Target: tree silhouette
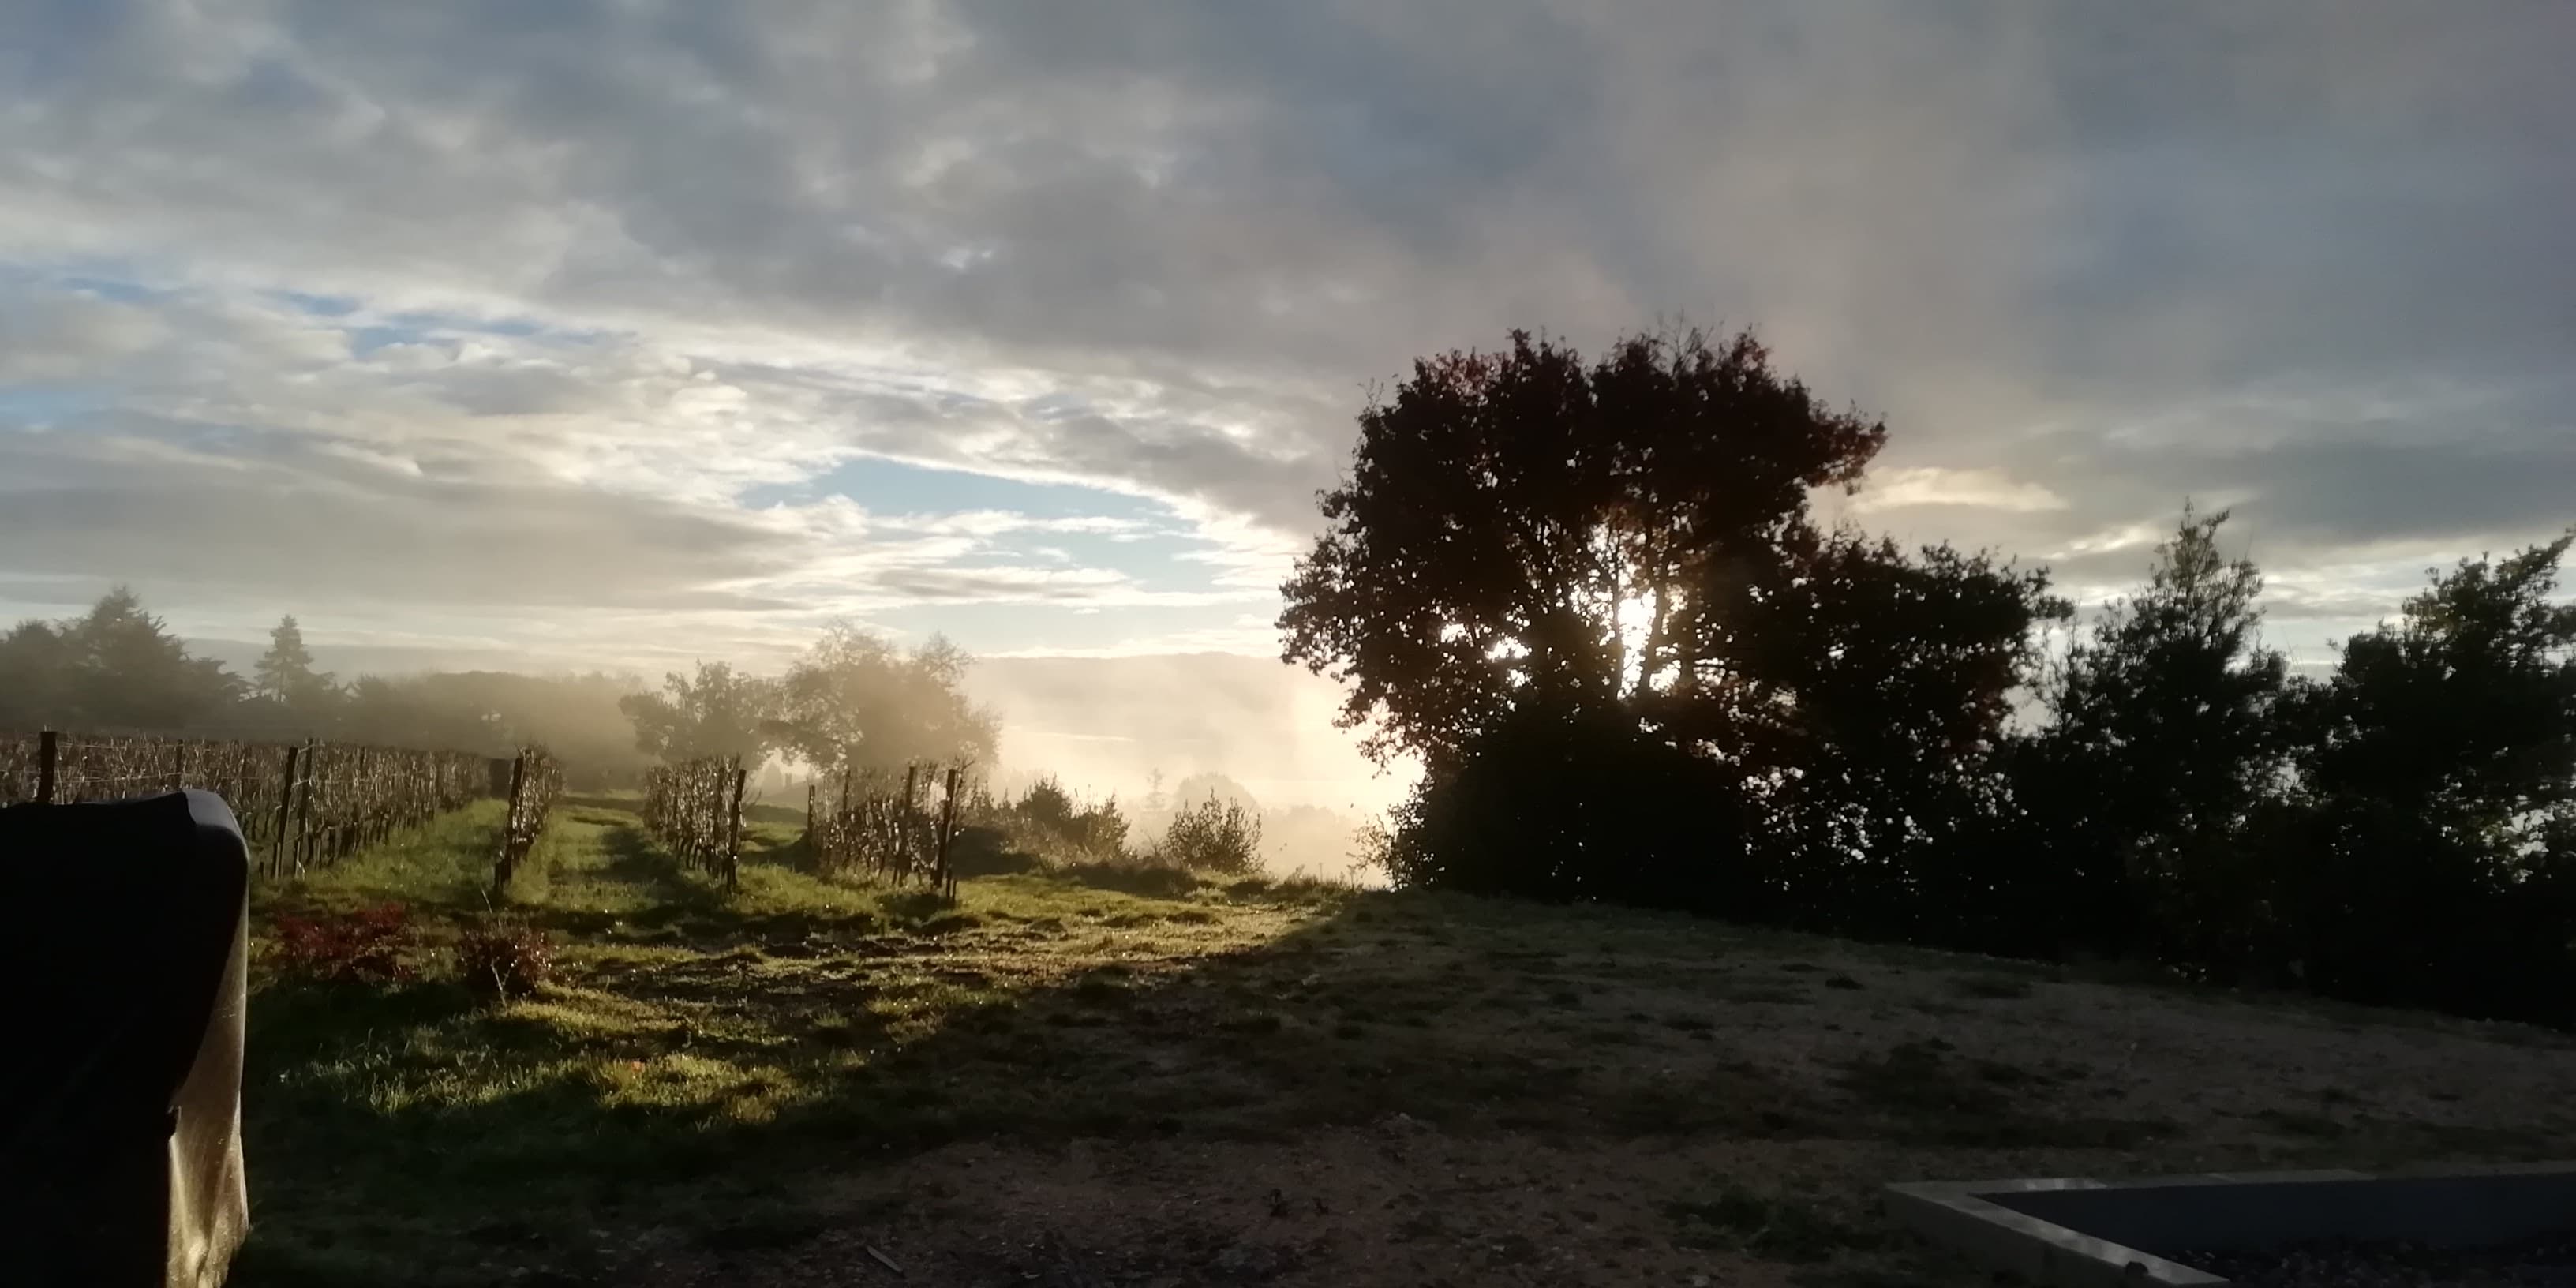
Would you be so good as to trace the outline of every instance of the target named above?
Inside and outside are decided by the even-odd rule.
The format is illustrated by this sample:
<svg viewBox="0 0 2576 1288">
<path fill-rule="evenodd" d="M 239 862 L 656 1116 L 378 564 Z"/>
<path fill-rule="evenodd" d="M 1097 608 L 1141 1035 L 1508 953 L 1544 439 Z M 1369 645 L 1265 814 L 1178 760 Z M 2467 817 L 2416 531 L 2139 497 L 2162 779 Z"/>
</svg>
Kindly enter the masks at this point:
<svg viewBox="0 0 2576 1288">
<path fill-rule="evenodd" d="M 1373 755 L 1417 752 L 1436 773 L 1452 767 L 1467 743 L 1531 702 L 1574 711 L 1635 704 L 1641 695 L 1696 689 L 1725 664 L 1703 654 L 1720 588 L 1774 566 L 1807 532 L 1809 490 L 1853 483 L 1884 440 L 1884 427 L 1821 408 L 1803 385 L 1770 369 L 1767 352 L 1747 333 L 1716 348 L 1697 331 L 1677 338 L 1632 336 L 1588 368 L 1573 349 L 1515 332 L 1508 353 L 1455 353 L 1419 362 L 1391 401 L 1365 409 L 1350 477 L 1321 498 L 1328 529 L 1283 588 L 1284 657 L 1348 683 L 1345 725 L 1376 724 L 1366 743 Z"/>
<path fill-rule="evenodd" d="M 21 731 L 68 723 L 72 713 L 72 693 L 79 662 L 76 648 L 63 629 L 44 621 L 31 619 L 19 622 L 0 637 L 0 730 Z"/>
<path fill-rule="evenodd" d="M 2227 843 L 2255 807 L 2281 787 L 2285 741 L 2276 710 L 2285 692 L 2286 660 L 2260 643 L 2262 577 L 2251 560 L 2225 558 L 2217 540 L 2229 513 L 2199 514 L 2187 505 L 2172 539 L 2158 546 L 2147 585 L 2104 612 L 2041 687 L 2051 723 L 2020 750 L 2016 778 L 2043 855 L 2037 859 L 2059 879 L 2048 906 L 2032 912 L 2050 920 L 2060 938 L 2109 953 L 2146 951 L 2184 959 L 2218 950 L 2208 937 L 2235 934 L 2222 924 L 2247 895 Z M 2170 942 L 2142 943 L 2151 927 Z"/>
<path fill-rule="evenodd" d="M 2026 682 L 2036 661 L 2036 626 L 2072 611 L 2049 593 L 2047 572 L 1937 545 L 1909 556 L 1892 543 L 1840 532 L 1752 579 L 1706 595 L 1714 631 L 1698 655 L 1725 665 L 1715 678 L 1668 704 L 1667 723 L 1710 751 L 1743 802 L 1738 811 L 1753 824 L 1750 852 L 1767 892 L 1788 898 L 1791 919 L 1845 932 L 1913 938 L 1940 922 L 1941 937 L 1991 947 L 1998 928 L 1973 924 L 1997 881 L 1991 837 L 2003 799 L 1995 767 L 2016 687 Z"/>
<path fill-rule="evenodd" d="M 291 708 L 309 708 L 336 691 L 331 674 L 316 672 L 296 618 L 288 613 L 271 632 L 271 647 L 255 662 L 252 689 L 255 694 Z"/>
<path fill-rule="evenodd" d="M 1808 514 L 1813 489 L 1853 485 L 1886 438 L 1884 426 L 1824 409 L 1746 333 L 1716 347 L 1698 334 L 1628 337 L 1589 367 L 1572 350 L 1516 333 L 1507 354 L 1454 354 L 1420 363 L 1392 401 L 1364 411 L 1351 479 L 1321 499 L 1328 530 L 1284 589 L 1285 656 L 1350 684 L 1345 724 L 1376 722 L 1371 751 L 1419 753 L 1428 772 L 1389 858 L 1407 882 L 1785 913 L 1790 905 L 1876 925 L 1904 919 L 1893 891 L 1934 892 L 1958 881 L 1938 857 L 1952 837 L 1994 812 L 1990 757 L 2032 655 L 2033 622 L 2065 613 L 2043 574 L 1938 546 L 1911 558 L 1888 542 L 1816 531 Z M 1859 869 L 1900 874 L 1858 895 Z"/>
<path fill-rule="evenodd" d="M 120 585 L 101 598 L 87 613 L 55 628 L 69 648 L 72 663 L 64 704 L 55 719 L 103 731 L 160 732 L 182 730 L 201 717 L 216 714 L 239 697 L 240 683 L 217 660 L 193 658 L 160 618 L 146 612 L 133 591 Z"/>
<path fill-rule="evenodd" d="M 2347 640 L 2335 675 L 2294 702 L 2295 759 L 2307 808 L 2280 850 L 2275 935 L 2312 983 L 2358 1001 L 2423 1003 L 2492 1014 L 2576 1019 L 2576 958 L 2571 958 L 2568 927 L 2576 922 L 2576 607 L 2551 599 L 2573 534 L 2500 560 L 2465 561 L 2405 603 L 2402 618 Z"/>
</svg>

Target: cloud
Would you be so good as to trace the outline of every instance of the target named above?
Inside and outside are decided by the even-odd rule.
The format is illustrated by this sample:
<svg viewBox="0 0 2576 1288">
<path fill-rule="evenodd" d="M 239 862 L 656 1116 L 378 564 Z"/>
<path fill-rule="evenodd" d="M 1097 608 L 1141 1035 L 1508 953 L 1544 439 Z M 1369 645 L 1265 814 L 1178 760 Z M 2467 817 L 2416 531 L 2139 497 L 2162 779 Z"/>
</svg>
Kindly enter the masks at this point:
<svg viewBox="0 0 2576 1288">
<path fill-rule="evenodd" d="M 2147 545 L 2186 495 L 2226 505 L 2283 585 L 2379 587 L 2388 569 L 2546 535 L 2565 521 L 2576 344 L 2576 166 L 2554 128 L 2576 111 L 2557 53 L 2576 41 L 2576 10 L 2514 4 L 2453 13 L 2393 0 L 2068 8 L 1448 0 L 1260 6 L 1136 0 L 1036 6 L 957 0 L 638 6 L 604 0 L 405 6 L 137 2 L 18 5 L 0 25 L 0 487 L 0 570 L 38 579 L 115 572 L 173 587 L 452 598 L 451 608 L 591 605 L 656 648 L 773 647 L 819 613 L 1010 601 L 1032 609 L 990 647 L 1045 647 L 1077 608 L 1147 604 L 1204 609 L 1170 637 L 1257 644 L 1233 616 L 1285 575 L 1348 448 L 1353 410 L 1413 356 L 1543 326 L 1588 345 L 1665 317 L 1760 326 L 1785 367 L 1889 420 L 1896 435 L 1878 479 L 1846 512 L 1901 534 L 2061 556 L 2064 583 L 2113 587 L 2142 569 Z M 746 501 L 877 460 L 1098 492 L 1098 514 L 1018 514 L 1005 503 L 852 507 Z M 475 627 L 543 642 L 572 633 L 560 613 Z M 695 612 L 649 628 L 619 613 Z M 531 552 L 495 577 L 492 550 Z"/>
<path fill-rule="evenodd" d="M 1961 506 L 2007 512 L 2043 512 L 2069 509 L 2067 501 L 2050 489 L 2032 482 L 2014 480 L 1999 470 L 1916 467 L 1882 472 L 1869 478 L 1865 490 L 1858 494 L 1850 508 L 1862 512 L 1925 506 Z"/>
<path fill-rule="evenodd" d="M 0 303 L 0 381 L 32 383 L 75 381 L 94 374 L 100 367 L 152 346 L 163 337 L 164 326 L 154 311 L 75 290 L 40 290 Z"/>
</svg>

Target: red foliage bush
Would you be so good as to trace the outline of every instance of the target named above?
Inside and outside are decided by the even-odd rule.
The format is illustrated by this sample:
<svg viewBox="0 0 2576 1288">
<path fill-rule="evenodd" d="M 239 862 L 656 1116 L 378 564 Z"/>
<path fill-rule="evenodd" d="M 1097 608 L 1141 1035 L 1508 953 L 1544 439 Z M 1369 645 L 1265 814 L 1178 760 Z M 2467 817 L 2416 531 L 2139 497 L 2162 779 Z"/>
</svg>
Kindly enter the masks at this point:
<svg viewBox="0 0 2576 1288">
<path fill-rule="evenodd" d="M 280 914 L 272 924 L 269 958 L 281 971 L 317 980 L 386 983 L 409 981 L 417 972 L 401 957 L 411 940 L 407 910 L 400 903 L 389 903 L 337 916 L 304 917 Z"/>
<path fill-rule="evenodd" d="M 467 986 L 482 996 L 498 999 L 531 993 L 552 976 L 552 943 L 543 931 L 527 924 L 495 918 L 463 927 L 457 946 L 461 975 Z"/>
</svg>

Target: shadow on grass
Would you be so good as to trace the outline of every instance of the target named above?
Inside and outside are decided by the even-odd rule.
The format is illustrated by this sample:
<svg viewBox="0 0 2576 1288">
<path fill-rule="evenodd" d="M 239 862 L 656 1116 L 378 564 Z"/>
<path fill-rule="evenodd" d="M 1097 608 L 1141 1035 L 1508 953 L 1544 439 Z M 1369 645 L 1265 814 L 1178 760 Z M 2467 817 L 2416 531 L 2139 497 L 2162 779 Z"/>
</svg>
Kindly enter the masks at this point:
<svg viewBox="0 0 2576 1288">
<path fill-rule="evenodd" d="M 641 945 L 604 952 L 538 999 L 483 1010 L 450 985 L 327 994 L 264 992 L 253 1006 L 248 1134 L 260 1211 L 235 1284 L 624 1283 L 651 1257 L 649 1232 L 679 1230 L 704 1253 L 750 1256 L 828 1226 L 800 1196 L 831 1170 L 972 1138 L 1039 1146 L 1082 1138 L 1286 1141 L 1403 1112 L 1412 1121 L 1464 1133 L 1789 1136 L 1826 1131 L 1832 1117 L 1755 1070 L 1728 1067 L 1677 1078 L 1649 1067 L 1603 1066 L 1505 1024 L 1460 1021 L 1472 994 L 1542 988 L 1541 980 L 1446 974 L 1427 984 L 1402 955 L 1357 950 L 1349 913 L 1378 897 L 1338 894 L 1276 939 L 1192 958 L 1180 946 L 1106 963 L 1075 947 L 1108 932 L 1098 923 L 1043 930 L 1020 918 L 937 929 L 946 907 L 924 891 L 884 896 L 889 914 L 924 918 L 920 931 L 891 933 L 873 917 L 814 918 L 797 953 L 736 937 L 781 920 L 724 914 L 639 836 L 607 835 L 609 871 L 671 897 L 688 952 Z M 1205 903 L 1136 901 L 1142 936 L 1199 934 Z M 1024 949 L 1059 968 L 997 979 L 995 949 L 1033 936 L 1068 947 Z M 1479 1015 L 1539 1016 L 1533 994 Z M 1166 1267 L 1195 1283 L 1216 1272 L 1196 1263 Z"/>
<path fill-rule="evenodd" d="M 922 891 L 852 894 L 834 911 L 779 912 L 737 906 L 788 875 L 745 869 L 744 895 L 730 901 L 627 824 L 602 829 L 599 877 L 632 887 L 653 905 L 628 915 L 543 913 L 580 946 L 559 983 L 536 998 L 487 1009 L 442 983 L 381 991 L 264 989 L 254 1001 L 245 1105 L 256 1223 L 234 1285 L 634 1283 L 678 1241 L 726 1266 L 848 1231 L 850 1212 L 820 1207 L 825 1178 L 957 1140 L 992 1139 L 1029 1149 L 1081 1139 L 1287 1142 L 1333 1128 L 1428 1125 L 1460 1137 L 1522 1136 L 1534 1141 L 1928 1139 L 1976 1147 L 2020 1074 L 1926 1045 L 1848 1068 L 1840 1085 L 1749 1063 L 1709 1036 L 1569 1006 L 1568 954 L 1620 932 L 1641 952 L 1684 961 L 1706 924 L 1661 921 L 1613 928 L 1514 906 L 1105 865 L 967 884 L 964 912 Z M 1675 1194 L 1677 1221 L 1714 1244 L 1831 1257 L 1841 1227 L 1822 1222 L 1784 1234 L 1751 1199 Z M 1171 1283 L 1231 1281 L 1212 1247 L 1148 1237 L 1135 1270 Z M 2011 1143 L 2032 1143 L 2062 1125 L 2019 1107 L 2002 1117 Z M 1217 923 L 1229 915 L 1278 933 L 1251 943 Z M 1025 1267 L 995 1264 L 975 1281 L 1018 1281 Z M 1497 944 L 1528 933 L 1563 937 L 1505 953 Z M 2096 1124 L 2070 1125 L 2090 1144 L 2112 1133 Z"/>
<path fill-rule="evenodd" d="M 1157 972 L 1115 964 L 996 980 L 987 949 L 955 946 L 985 925 L 923 890 L 879 895 L 884 916 L 737 912 L 630 826 L 603 829 L 600 876 L 649 894 L 656 906 L 625 916 L 531 910 L 597 952 L 537 998 L 488 1008 L 450 982 L 386 988 L 268 985 L 252 1004 L 245 1128 L 256 1193 L 255 1232 L 233 1284 L 607 1283 L 632 1279 L 653 1231 L 680 1228 L 703 1249 L 747 1255 L 824 1227 L 796 1199 L 806 1181 L 855 1155 L 877 1159 L 974 1136 L 1026 1142 L 1193 1132 L 1281 1139 L 1323 1123 L 1367 1121 L 1397 1088 L 1373 1059 L 1320 1078 L 1296 1050 L 1340 1019 L 1280 1001 L 1283 984 L 1312 974 L 1333 918 L 1325 915 L 1276 942 Z M 1502 1094 L 1514 1064 L 1484 1060 L 1484 1092 Z M 1024 938 L 1055 933 L 997 921 L 987 933 Z"/>
</svg>

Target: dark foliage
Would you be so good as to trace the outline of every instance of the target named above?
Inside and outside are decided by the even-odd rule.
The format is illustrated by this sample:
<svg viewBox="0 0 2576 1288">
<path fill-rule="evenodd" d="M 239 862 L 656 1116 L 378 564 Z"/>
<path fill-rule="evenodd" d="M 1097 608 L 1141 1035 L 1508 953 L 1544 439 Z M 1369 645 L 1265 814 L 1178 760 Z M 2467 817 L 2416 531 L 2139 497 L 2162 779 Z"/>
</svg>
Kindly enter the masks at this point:
<svg viewBox="0 0 2576 1288">
<path fill-rule="evenodd" d="M 2357 1000 L 2421 1004 L 2556 1019 L 2576 1017 L 2576 773 L 2576 607 L 2551 601 L 2571 537 L 2500 559 L 2465 561 L 2406 604 L 2403 619 L 2349 639 L 2332 679 L 2297 693 L 2288 716 L 2298 773 L 2293 832 L 2279 841 L 2285 858 L 2275 879 L 2275 937 L 2316 987 Z"/>
<path fill-rule="evenodd" d="M 117 586 L 82 616 L 57 622 L 24 620 L 0 635 L 0 730 L 76 726 L 105 733 L 162 732 L 199 728 L 231 707 L 242 692 L 241 682 L 213 660 L 191 657 L 182 642 L 127 589 Z"/>
<path fill-rule="evenodd" d="M 2224 559 L 2216 540 L 2227 514 L 2197 515 L 2187 508 L 2173 540 L 2159 547 L 2147 587 L 2108 609 L 2041 687 L 2051 723 L 2017 750 L 2014 781 L 2027 812 L 2029 863 L 2043 875 L 2029 912 L 2030 948 L 2150 953 L 2172 959 L 2201 960 L 2238 954 L 2247 928 L 2229 921 L 2255 895 L 2235 869 L 2231 838 L 2242 836 L 2281 786 L 2287 735 L 2277 719 L 2286 688 L 2284 657 L 2259 645 L 2261 575 L 2249 561 Z"/>
<path fill-rule="evenodd" d="M 406 909 L 401 904 L 390 903 L 339 915 L 298 916 L 282 914 L 274 919 L 270 933 L 269 963 L 281 973 L 326 982 L 390 983 L 411 980 L 417 972 L 403 957 L 413 942 Z"/>
<path fill-rule="evenodd" d="M 494 1000 L 531 995 L 553 975 L 553 947 L 547 934 L 541 929 L 515 919 L 491 918 L 462 926 L 456 948 L 461 980 L 479 996 Z"/>
<path fill-rule="evenodd" d="M 1741 822 L 1721 766 L 1682 752 L 1613 715 L 1579 716 L 1530 706 L 1463 748 L 1456 768 L 1431 777 L 1399 814 L 1382 857 L 1398 884 L 1556 899 L 1680 905 L 1710 911 L 1737 909 L 1759 901 Z"/>
<path fill-rule="evenodd" d="M 2259 637 L 2261 574 L 2218 546 L 2226 514 L 2186 513 L 2143 586 L 2042 666 L 2041 631 L 2071 614 L 2042 571 L 1940 546 L 1917 552 L 1808 521 L 1811 489 L 1857 485 L 1885 430 L 1824 409 L 1746 336 L 1717 348 L 1698 336 L 1624 339 L 1599 363 L 1520 334 L 1504 352 L 1423 361 L 1390 401 L 1365 411 L 1351 477 L 1321 499 L 1327 530 L 1284 588 L 1285 657 L 1348 682 L 1347 723 L 1369 726 L 1374 753 L 1418 755 L 1425 778 L 1371 852 L 1400 885 L 1674 907 L 1858 935 L 2024 955 L 2128 958 L 2204 980 L 2306 985 L 2343 998 L 2569 1023 L 2576 1008 L 2576 607 L 2552 602 L 2567 539 L 2441 573 L 2392 623 L 2348 640 L 2331 679 L 2298 683 Z M 2015 707 L 2037 708 L 2034 728 L 2013 731 Z"/>
<path fill-rule="evenodd" d="M 1890 543 L 1816 529 L 1807 516 L 1812 488 L 1854 485 L 1884 439 L 1883 427 L 1825 409 L 1747 334 L 1715 347 L 1697 335 L 1629 338 L 1588 368 L 1572 350 L 1516 335 L 1511 352 L 1426 361 L 1389 404 L 1366 412 L 1352 479 L 1322 501 L 1330 528 L 1284 590 L 1288 657 L 1351 682 L 1350 722 L 1377 721 L 1375 748 L 1419 753 L 1429 772 L 1386 857 L 1408 883 L 1669 905 L 1893 934 L 1978 873 L 1960 870 L 1958 838 L 1988 830 L 1997 794 L 1987 769 L 2032 653 L 2033 623 L 2065 614 L 2042 574 L 1940 546 L 1910 556 Z"/>
<path fill-rule="evenodd" d="M 1747 334 L 1716 348 L 1697 332 L 1672 340 L 1639 336 L 1588 368 L 1574 350 L 1517 333 L 1507 354 L 1453 354 L 1420 362 L 1391 402 L 1366 410 L 1350 479 L 1321 499 L 1328 530 L 1283 589 L 1287 658 L 1348 682 L 1347 724 L 1370 724 L 1373 752 L 1413 751 L 1440 773 L 1453 766 L 1467 745 L 1527 704 L 1579 711 L 1662 690 L 1722 681 L 1701 651 L 1724 600 L 1684 589 L 1728 585 L 1775 570 L 1792 538 L 1806 538 L 1809 489 L 1853 483 L 1885 437 L 1882 427 L 1822 409 L 1801 384 L 1770 371 L 1766 351 Z"/>
</svg>

